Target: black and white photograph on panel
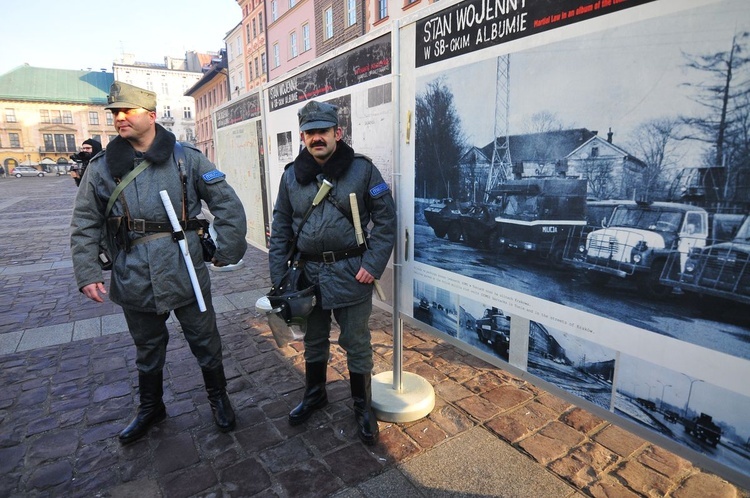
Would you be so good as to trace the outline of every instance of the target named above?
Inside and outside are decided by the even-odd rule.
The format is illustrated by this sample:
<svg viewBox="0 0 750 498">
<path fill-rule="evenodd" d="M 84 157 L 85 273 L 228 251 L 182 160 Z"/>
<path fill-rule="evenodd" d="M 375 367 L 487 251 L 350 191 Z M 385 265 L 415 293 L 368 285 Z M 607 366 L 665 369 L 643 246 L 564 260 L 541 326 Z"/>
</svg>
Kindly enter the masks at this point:
<svg viewBox="0 0 750 498">
<path fill-rule="evenodd" d="M 628 20 L 590 28 L 586 21 L 557 39 L 550 37 L 507 54 L 497 48 L 484 57 L 478 52 L 441 62 L 433 72 L 422 66 L 415 78 L 415 184 L 414 255 L 416 261 L 588 313 L 750 360 L 750 220 L 750 124 L 749 115 L 750 60 L 742 55 L 750 49 L 750 5 L 744 0 L 725 0 L 690 9 L 673 2 L 669 13 L 649 17 L 616 13 L 611 17 Z"/>
<path fill-rule="evenodd" d="M 707 455 L 719 462 L 747 474 L 750 463 L 750 398 L 727 390 L 696 377 L 639 359 L 622 353 L 618 361 L 617 385 L 615 400 L 615 412 L 694 450 Z"/>
<path fill-rule="evenodd" d="M 446 289 L 424 282 L 415 280 L 414 284 L 413 307 L 414 317 L 420 321 L 437 329 L 447 334 L 452 337 L 457 337 L 458 333 L 458 310 L 457 295 Z"/>
<path fill-rule="evenodd" d="M 286 132 L 277 133 L 278 158 L 281 163 L 286 164 L 293 161 L 295 156 L 299 151 L 300 142 L 299 135 L 295 134 L 294 138 L 292 138 L 292 131 L 284 131 Z"/>
<path fill-rule="evenodd" d="M 616 354 L 613 350 L 582 338 L 532 320 L 529 327 L 529 345 L 527 371 L 532 374 L 566 391 L 610 411 L 612 396 Z"/>
<path fill-rule="evenodd" d="M 480 302 L 461 295 L 460 299 L 459 314 L 459 339 L 471 346 L 498 357 L 508 363 L 511 335 L 511 318 L 498 303 L 490 302 Z"/>
</svg>

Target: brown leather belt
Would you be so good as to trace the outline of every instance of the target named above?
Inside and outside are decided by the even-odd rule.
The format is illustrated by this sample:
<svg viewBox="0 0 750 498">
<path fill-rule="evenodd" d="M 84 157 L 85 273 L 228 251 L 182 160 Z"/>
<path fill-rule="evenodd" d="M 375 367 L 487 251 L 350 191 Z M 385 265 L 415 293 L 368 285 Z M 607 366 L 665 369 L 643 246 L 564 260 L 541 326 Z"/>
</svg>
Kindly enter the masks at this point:
<svg viewBox="0 0 750 498">
<path fill-rule="evenodd" d="M 367 249 L 366 245 L 362 243 L 362 245 L 344 250 L 338 251 L 327 251 L 321 254 L 300 253 L 300 259 L 312 262 L 320 262 L 328 264 L 334 263 L 337 261 L 346 259 L 362 255 Z"/>
</svg>

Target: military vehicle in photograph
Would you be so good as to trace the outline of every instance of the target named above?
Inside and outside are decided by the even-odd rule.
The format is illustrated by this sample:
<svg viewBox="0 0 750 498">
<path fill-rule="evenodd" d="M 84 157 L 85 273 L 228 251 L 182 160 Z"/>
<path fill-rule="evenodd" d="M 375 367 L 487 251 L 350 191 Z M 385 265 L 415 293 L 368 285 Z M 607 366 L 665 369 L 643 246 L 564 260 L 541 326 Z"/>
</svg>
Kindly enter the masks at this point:
<svg viewBox="0 0 750 498">
<path fill-rule="evenodd" d="M 681 290 L 704 296 L 710 296 L 750 305 L 750 216 L 746 216 L 743 223 L 731 241 L 717 243 L 704 247 L 696 247 L 689 253 L 682 272 L 680 274 L 679 283 Z"/>
<path fill-rule="evenodd" d="M 462 236 L 461 221 L 461 207 L 456 199 L 448 198 L 444 198 L 436 202 L 431 204 L 424 208 L 423 213 L 427 222 L 438 238 L 443 238 L 447 235 L 450 241 L 455 242 L 459 242 Z"/>
<path fill-rule="evenodd" d="M 672 292 L 675 275 L 667 275 L 668 271 L 677 272 L 681 271 L 691 250 L 705 247 L 709 236 L 709 221 L 708 212 L 700 207 L 680 203 L 623 201 L 614 211 L 606 227 L 589 233 L 579 247 L 577 256 L 573 260 L 573 264 L 584 271 L 586 278 L 594 284 L 605 285 L 611 277 L 633 280 L 644 295 L 650 298 L 664 298 Z M 675 265 L 668 265 L 669 260 L 675 261 Z"/>
<path fill-rule="evenodd" d="M 586 195 L 586 181 L 572 178 L 523 178 L 498 184 L 486 193 L 489 201 L 464 213 L 461 217 L 464 239 L 470 244 L 500 251 L 520 251 L 534 254 L 558 264 L 562 263 L 565 244 L 572 230 L 585 225 Z"/>
<path fill-rule="evenodd" d="M 490 345 L 497 354 L 507 356 L 509 351 L 510 333 L 510 317 L 504 314 L 498 307 L 486 308 L 482 317 L 476 320 L 476 331 L 480 342 Z"/>
<path fill-rule="evenodd" d="M 686 419 L 683 421 L 685 432 L 699 440 L 713 447 L 717 447 L 721 437 L 721 428 L 713 422 L 712 417 L 702 412 L 700 415 L 692 419 Z"/>
</svg>

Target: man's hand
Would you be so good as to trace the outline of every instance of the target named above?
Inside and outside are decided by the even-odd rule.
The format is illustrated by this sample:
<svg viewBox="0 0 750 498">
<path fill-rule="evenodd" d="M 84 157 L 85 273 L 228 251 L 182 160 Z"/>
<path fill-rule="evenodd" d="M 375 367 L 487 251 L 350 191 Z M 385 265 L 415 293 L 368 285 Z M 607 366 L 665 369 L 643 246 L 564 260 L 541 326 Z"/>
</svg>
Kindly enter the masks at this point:
<svg viewBox="0 0 750 498">
<path fill-rule="evenodd" d="M 368 271 L 361 267 L 358 272 L 355 278 L 358 282 L 366 284 L 371 284 L 376 280 Z"/>
<path fill-rule="evenodd" d="M 103 282 L 89 284 L 83 287 L 81 291 L 86 297 L 96 302 L 103 303 L 104 301 L 100 293 L 105 294 L 107 293 L 105 288 Z"/>
</svg>

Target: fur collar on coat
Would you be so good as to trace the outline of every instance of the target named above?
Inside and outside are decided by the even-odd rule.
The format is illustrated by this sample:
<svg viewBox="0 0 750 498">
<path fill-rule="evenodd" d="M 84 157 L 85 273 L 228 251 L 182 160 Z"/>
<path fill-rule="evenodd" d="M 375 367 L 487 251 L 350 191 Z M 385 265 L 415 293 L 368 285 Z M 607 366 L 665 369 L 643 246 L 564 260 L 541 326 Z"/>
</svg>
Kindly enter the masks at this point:
<svg viewBox="0 0 750 498">
<path fill-rule="evenodd" d="M 343 140 L 338 140 L 336 149 L 333 154 L 325 164 L 321 167 L 305 147 L 294 161 L 294 171 L 297 182 L 305 186 L 315 180 L 318 174 L 322 173 L 326 179 L 333 180 L 339 178 L 350 166 L 354 158 L 354 150 L 347 144 Z"/>
<path fill-rule="evenodd" d="M 129 172 L 143 159 L 149 160 L 154 165 L 164 163 L 170 158 L 174 151 L 174 147 L 176 140 L 175 136 L 160 125 L 156 123 L 156 136 L 150 148 L 146 151 L 144 155 L 136 160 L 136 151 L 129 142 L 118 135 L 116 138 L 109 143 L 106 149 L 106 156 L 107 162 L 110 172 L 114 178 L 122 178 Z"/>
</svg>

